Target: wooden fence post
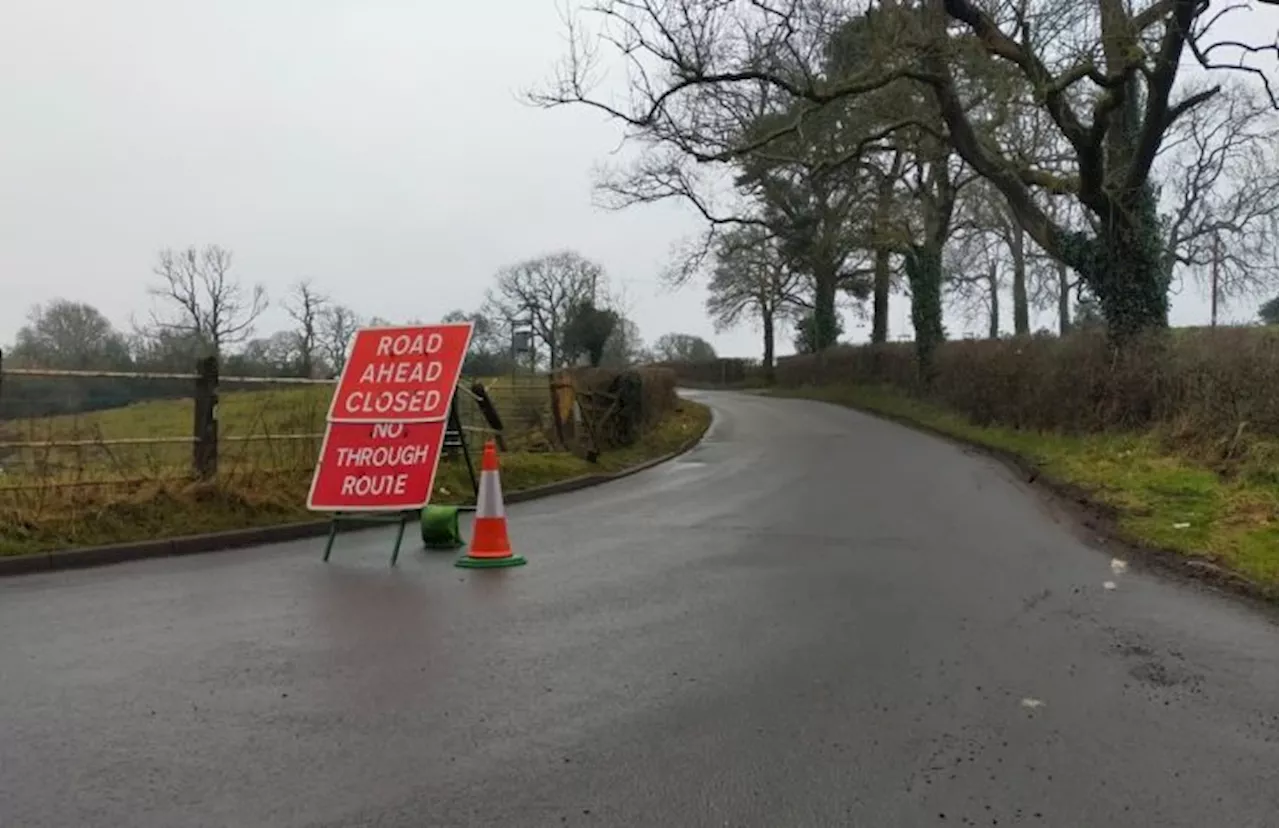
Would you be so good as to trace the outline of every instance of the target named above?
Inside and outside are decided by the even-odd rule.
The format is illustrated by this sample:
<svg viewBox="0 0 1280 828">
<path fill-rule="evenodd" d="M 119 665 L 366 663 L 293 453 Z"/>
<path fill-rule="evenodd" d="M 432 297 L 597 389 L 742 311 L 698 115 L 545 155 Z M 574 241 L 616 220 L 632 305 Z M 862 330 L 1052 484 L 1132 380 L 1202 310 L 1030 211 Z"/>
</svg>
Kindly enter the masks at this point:
<svg viewBox="0 0 1280 828">
<path fill-rule="evenodd" d="M 568 448 L 565 426 L 562 420 L 561 405 L 561 384 L 566 382 L 567 372 L 560 374 L 553 370 L 548 374 L 550 404 L 553 424 L 556 440 L 559 447 Z"/>
<path fill-rule="evenodd" d="M 218 461 L 218 424 L 217 420 L 218 386 L 218 364 L 216 356 L 208 356 L 197 361 L 197 373 L 194 396 L 193 459 L 193 470 L 197 479 L 208 480 L 216 476 Z"/>
</svg>

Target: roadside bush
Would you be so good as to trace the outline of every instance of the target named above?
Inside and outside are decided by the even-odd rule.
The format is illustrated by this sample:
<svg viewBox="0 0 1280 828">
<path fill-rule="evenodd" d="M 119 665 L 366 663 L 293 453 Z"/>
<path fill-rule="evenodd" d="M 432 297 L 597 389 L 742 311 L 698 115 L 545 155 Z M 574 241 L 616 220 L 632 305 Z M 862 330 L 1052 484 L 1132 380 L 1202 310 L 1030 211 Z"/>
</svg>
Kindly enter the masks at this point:
<svg viewBox="0 0 1280 828">
<path fill-rule="evenodd" d="M 598 449 L 606 449 L 632 445 L 645 432 L 657 425 L 678 406 L 675 371 L 665 368 L 646 367 L 638 369 L 619 370 L 599 368 L 579 368 L 573 374 L 576 395 L 583 415 L 590 423 Z"/>
<path fill-rule="evenodd" d="M 777 383 L 785 387 L 839 383 L 888 384 L 946 406 L 969 417 L 976 424 L 1077 433 L 1139 430 L 1160 427 L 1206 444 L 1238 440 L 1242 434 L 1271 436 L 1277 419 L 1277 335 L 1275 329 L 1259 328 L 1180 329 L 1144 338 L 1114 353 L 1101 333 L 1083 332 L 1063 338 L 1033 337 L 945 343 L 937 355 L 937 377 L 928 392 L 919 384 L 911 343 L 832 348 L 820 354 L 789 357 L 778 361 Z"/>
<path fill-rule="evenodd" d="M 743 386 L 763 383 L 763 370 L 757 361 L 740 358 L 720 358 L 712 360 L 685 362 L 668 362 L 656 363 L 648 367 L 670 369 L 679 384 L 688 387 L 710 387 Z"/>
</svg>

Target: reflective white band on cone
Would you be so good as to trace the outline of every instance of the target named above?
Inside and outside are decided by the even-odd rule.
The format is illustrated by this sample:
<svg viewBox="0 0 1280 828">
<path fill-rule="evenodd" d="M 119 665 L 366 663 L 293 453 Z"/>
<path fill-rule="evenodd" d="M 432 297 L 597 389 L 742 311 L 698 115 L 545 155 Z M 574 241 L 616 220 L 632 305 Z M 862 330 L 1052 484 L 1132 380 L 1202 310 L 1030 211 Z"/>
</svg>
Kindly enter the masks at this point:
<svg viewBox="0 0 1280 828">
<path fill-rule="evenodd" d="M 484 470 L 481 474 L 477 507 L 475 515 L 478 518 L 492 518 L 505 517 L 504 503 L 498 473 Z"/>
</svg>

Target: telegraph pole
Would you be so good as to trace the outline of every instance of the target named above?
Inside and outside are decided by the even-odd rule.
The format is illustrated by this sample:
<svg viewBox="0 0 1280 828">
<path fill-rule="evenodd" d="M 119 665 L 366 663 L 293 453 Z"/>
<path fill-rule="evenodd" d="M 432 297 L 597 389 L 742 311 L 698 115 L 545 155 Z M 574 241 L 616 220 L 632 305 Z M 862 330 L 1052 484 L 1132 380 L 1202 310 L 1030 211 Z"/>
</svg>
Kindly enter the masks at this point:
<svg viewBox="0 0 1280 828">
<path fill-rule="evenodd" d="M 1218 316 L 1219 292 L 1220 246 L 1219 236 L 1216 230 L 1214 233 L 1211 266 L 1211 314 L 1210 327 L 1216 327 Z"/>
</svg>

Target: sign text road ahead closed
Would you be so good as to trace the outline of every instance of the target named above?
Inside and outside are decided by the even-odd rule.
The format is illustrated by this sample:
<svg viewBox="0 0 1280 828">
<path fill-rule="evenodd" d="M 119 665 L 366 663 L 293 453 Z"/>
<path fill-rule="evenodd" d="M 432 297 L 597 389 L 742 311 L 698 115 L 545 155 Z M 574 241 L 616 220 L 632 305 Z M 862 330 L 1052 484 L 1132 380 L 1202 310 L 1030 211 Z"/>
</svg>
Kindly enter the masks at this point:
<svg viewBox="0 0 1280 828">
<path fill-rule="evenodd" d="M 427 422 L 445 419 L 469 344 L 472 324 L 464 323 L 361 329 L 356 333 L 352 350 L 332 399 L 328 419 L 332 423 L 352 423 Z"/>
</svg>

